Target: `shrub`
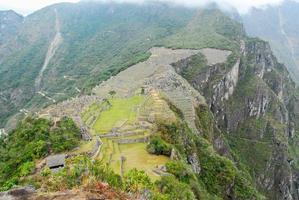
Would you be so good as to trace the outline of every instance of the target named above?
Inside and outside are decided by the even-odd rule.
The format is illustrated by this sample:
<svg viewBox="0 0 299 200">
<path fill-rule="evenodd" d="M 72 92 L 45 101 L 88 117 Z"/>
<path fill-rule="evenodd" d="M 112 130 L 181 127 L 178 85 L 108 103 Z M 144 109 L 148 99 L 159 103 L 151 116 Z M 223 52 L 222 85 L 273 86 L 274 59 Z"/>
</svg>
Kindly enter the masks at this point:
<svg viewBox="0 0 299 200">
<path fill-rule="evenodd" d="M 136 169 L 132 169 L 125 175 L 124 180 L 124 187 L 125 191 L 134 193 L 141 192 L 146 189 L 150 189 L 154 186 L 153 185 L 150 179 L 147 174 L 143 171 L 139 171 Z"/>
<path fill-rule="evenodd" d="M 26 162 L 24 163 L 19 167 L 18 172 L 19 170 L 19 175 L 22 177 L 26 176 L 32 173 L 34 169 L 35 165 L 35 163 L 33 162 Z"/>
<path fill-rule="evenodd" d="M 51 172 L 50 168 L 46 167 L 41 171 L 41 175 L 44 177 L 46 177 L 50 175 L 51 173 Z"/>
<path fill-rule="evenodd" d="M 15 177 L 13 178 L 12 178 L 8 180 L 0 187 L 0 191 L 5 191 L 10 189 L 16 185 L 17 185 L 18 181 L 19 180 Z"/>
<path fill-rule="evenodd" d="M 167 171 L 172 174 L 181 181 L 187 183 L 189 183 L 191 179 L 196 179 L 196 177 L 192 174 L 193 172 L 189 169 L 187 165 L 180 161 L 171 161 L 167 163 L 166 166 Z"/>
<path fill-rule="evenodd" d="M 161 193 L 166 195 L 167 199 L 176 200 L 194 200 L 195 198 L 195 197 L 191 189 L 188 184 L 183 183 L 178 181 L 174 176 L 164 176 L 156 183 Z"/>
<path fill-rule="evenodd" d="M 85 185 L 92 185 L 96 184 L 100 182 L 105 182 L 109 184 L 109 186 L 117 188 L 122 188 L 122 181 L 120 176 L 116 174 L 110 169 L 108 168 L 99 160 L 93 161 L 87 156 L 80 155 L 72 158 L 67 159 L 67 164 L 64 169 L 61 170 L 57 173 L 52 173 L 47 167 L 41 172 L 41 176 L 36 178 L 38 183 L 44 190 L 49 191 L 54 191 L 67 189 L 71 189 Z"/>
<path fill-rule="evenodd" d="M 150 139 L 150 143 L 147 146 L 147 151 L 152 154 L 160 155 L 164 155 L 169 156 L 171 155 L 171 151 L 172 149 L 171 145 L 167 143 L 163 140 L 162 140 L 160 136 L 154 136 Z"/>
</svg>

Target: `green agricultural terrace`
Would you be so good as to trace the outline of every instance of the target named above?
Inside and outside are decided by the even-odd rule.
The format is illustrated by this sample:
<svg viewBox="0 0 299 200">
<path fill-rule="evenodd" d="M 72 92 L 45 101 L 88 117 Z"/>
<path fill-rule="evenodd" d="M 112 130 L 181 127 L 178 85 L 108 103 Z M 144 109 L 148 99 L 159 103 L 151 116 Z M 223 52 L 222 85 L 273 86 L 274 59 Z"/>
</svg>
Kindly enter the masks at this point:
<svg viewBox="0 0 299 200">
<path fill-rule="evenodd" d="M 100 137 L 103 144 L 101 146 L 100 152 L 97 157 L 113 169 L 118 174 L 122 175 L 134 168 L 145 171 L 153 180 L 157 180 L 161 176 L 153 171 L 155 168 L 163 166 L 170 160 L 167 156 L 160 156 L 149 154 L 146 149 L 148 139 L 151 135 L 156 133 L 154 125 L 146 120 L 153 111 L 157 115 L 159 106 L 152 110 L 144 109 L 150 104 L 152 105 L 162 100 L 155 99 L 150 95 L 136 95 L 128 98 L 118 98 L 114 97 L 104 100 L 101 102 L 95 102 L 82 113 L 81 116 L 84 122 L 89 126 L 94 137 Z M 84 143 L 78 151 L 81 152 L 83 147 L 84 148 L 92 146 Z M 93 141 L 88 143 L 95 143 Z"/>
<path fill-rule="evenodd" d="M 108 102 L 111 106 L 109 109 L 105 110 L 100 113 L 100 116 L 96 121 L 93 127 L 94 130 L 100 133 L 104 134 L 110 132 L 112 129 L 125 123 L 133 123 L 137 121 L 137 111 L 138 109 L 144 101 L 146 97 L 139 95 L 141 96 L 134 96 L 130 98 L 126 99 L 122 99 L 114 98 L 107 100 Z"/>
</svg>

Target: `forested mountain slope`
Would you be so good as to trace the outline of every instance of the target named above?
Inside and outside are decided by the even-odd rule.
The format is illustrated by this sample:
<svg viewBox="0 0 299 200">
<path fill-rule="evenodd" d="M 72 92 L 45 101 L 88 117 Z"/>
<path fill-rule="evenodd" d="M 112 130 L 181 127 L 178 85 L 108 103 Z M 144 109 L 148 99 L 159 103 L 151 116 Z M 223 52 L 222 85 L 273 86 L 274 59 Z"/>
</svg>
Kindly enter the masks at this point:
<svg viewBox="0 0 299 200">
<path fill-rule="evenodd" d="M 0 11 L 0 46 L 6 43 L 11 37 L 15 36 L 18 31 L 20 26 L 21 26 L 23 19 L 24 18 L 20 15 L 11 10 L 7 11 Z"/>
</svg>

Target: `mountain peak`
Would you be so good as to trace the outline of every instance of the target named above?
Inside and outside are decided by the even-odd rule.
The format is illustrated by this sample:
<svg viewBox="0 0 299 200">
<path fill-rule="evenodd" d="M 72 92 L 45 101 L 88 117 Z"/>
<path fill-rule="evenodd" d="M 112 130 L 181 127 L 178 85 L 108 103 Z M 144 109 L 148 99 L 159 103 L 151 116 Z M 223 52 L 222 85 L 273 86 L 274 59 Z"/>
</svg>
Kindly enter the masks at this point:
<svg viewBox="0 0 299 200">
<path fill-rule="evenodd" d="M 7 10 L 3 11 L 0 11 L 0 46 L 4 43 L 11 39 L 11 38 L 15 36 L 19 28 L 22 23 L 24 18 L 19 14 L 12 10 Z"/>
<path fill-rule="evenodd" d="M 13 16 L 21 18 L 23 18 L 23 16 L 15 11 L 11 9 L 9 10 L 0 10 L 0 16 Z"/>
</svg>

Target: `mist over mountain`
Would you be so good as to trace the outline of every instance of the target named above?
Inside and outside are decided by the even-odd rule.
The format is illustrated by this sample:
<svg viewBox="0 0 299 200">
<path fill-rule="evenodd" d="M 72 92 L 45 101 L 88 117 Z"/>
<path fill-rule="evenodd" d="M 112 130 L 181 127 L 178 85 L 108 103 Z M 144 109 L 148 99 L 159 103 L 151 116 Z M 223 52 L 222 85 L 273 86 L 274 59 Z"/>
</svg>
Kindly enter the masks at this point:
<svg viewBox="0 0 299 200">
<path fill-rule="evenodd" d="M 16 1 L 8 0 L 2 0 L 0 3 L 0 10 L 4 10 L 11 9 L 26 15 L 30 14 L 37 10 L 55 3 L 72 2 L 72 3 L 83 2 L 96 2 L 113 3 L 111 2 L 118 3 L 132 3 L 136 4 L 151 3 L 168 3 L 174 5 L 184 6 L 196 8 L 203 7 L 209 4 L 213 4 L 214 3 L 218 4 L 221 8 L 230 10 L 232 8 L 237 9 L 241 13 L 246 13 L 252 8 L 264 8 L 268 6 L 273 6 L 278 5 L 285 1 L 297 1 L 295 0 L 263 0 L 257 1 L 245 0 L 241 1 L 237 0 L 203 0 L 199 1 L 193 0 L 184 0 L 186 1 L 180 0 L 80 0 L 82 1 L 76 0 L 52 0 L 40 1 L 28 0 L 25 2 Z"/>
<path fill-rule="evenodd" d="M 260 37 L 270 42 L 271 46 L 274 50 L 275 54 L 281 62 L 284 62 L 292 74 L 295 80 L 297 81 L 299 77 L 299 54 L 298 37 L 299 39 L 298 29 L 299 25 L 297 21 L 299 8 L 299 3 L 292 1 L 287 1 L 279 6 L 273 6 L 266 9 L 255 9 L 243 16 L 244 25 L 249 34 L 253 36 Z"/>
</svg>

